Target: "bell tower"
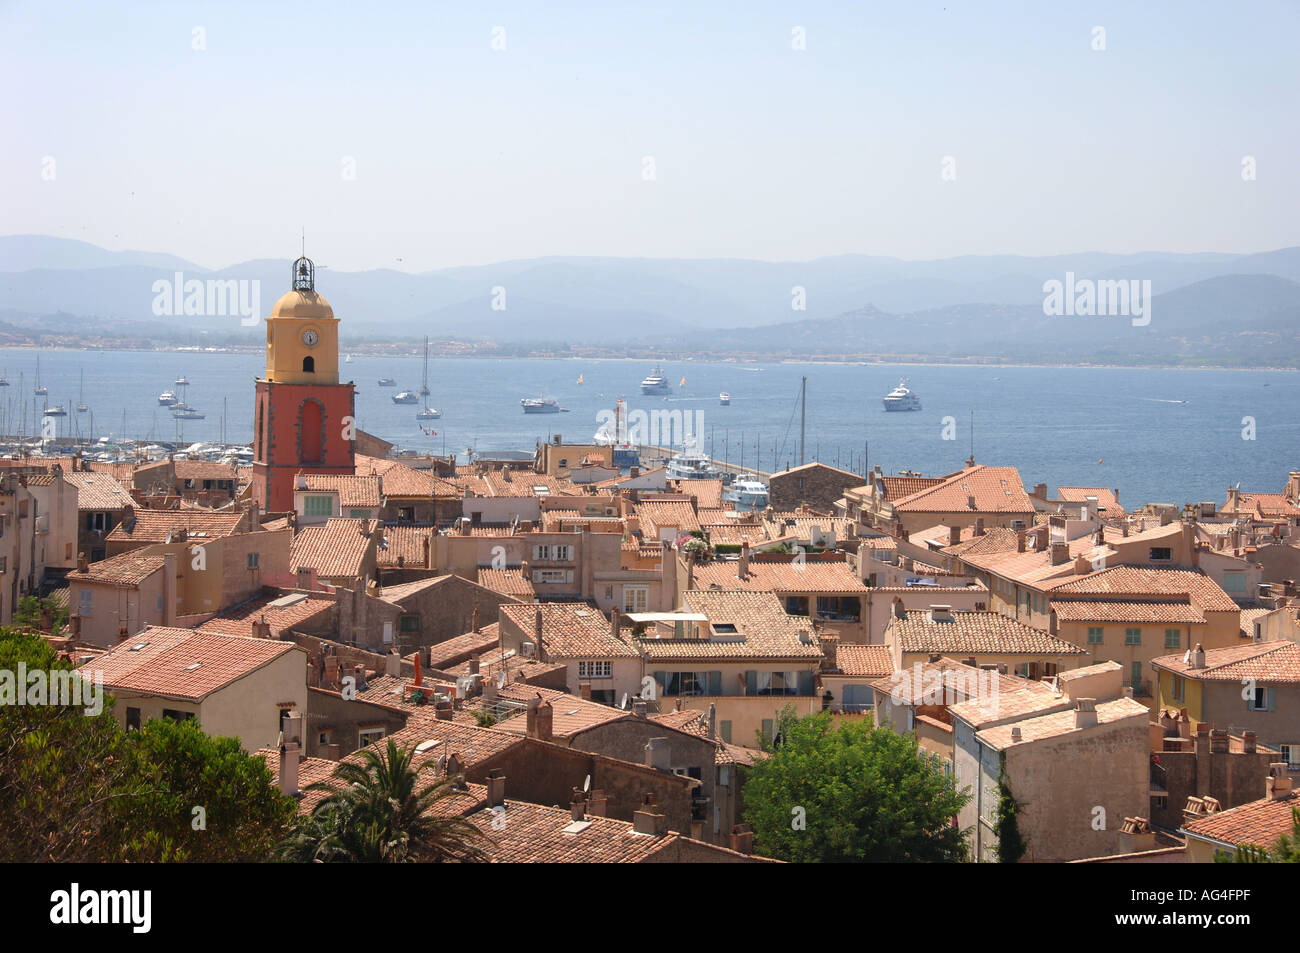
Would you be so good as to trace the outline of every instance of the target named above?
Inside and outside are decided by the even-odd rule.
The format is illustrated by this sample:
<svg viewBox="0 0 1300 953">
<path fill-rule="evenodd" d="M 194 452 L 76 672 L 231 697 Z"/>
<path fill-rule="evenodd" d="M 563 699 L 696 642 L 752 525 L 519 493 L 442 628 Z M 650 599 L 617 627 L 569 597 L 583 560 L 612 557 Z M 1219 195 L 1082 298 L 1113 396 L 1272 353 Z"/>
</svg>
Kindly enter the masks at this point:
<svg viewBox="0 0 1300 953">
<path fill-rule="evenodd" d="M 267 321 L 266 374 L 256 381 L 254 433 L 253 496 L 265 512 L 293 511 L 294 478 L 299 471 L 351 475 L 355 468 L 354 442 L 354 384 L 339 381 L 338 322 L 329 303 L 315 290 L 314 262 L 304 256 L 292 263 L 291 289 L 276 302 Z"/>
</svg>

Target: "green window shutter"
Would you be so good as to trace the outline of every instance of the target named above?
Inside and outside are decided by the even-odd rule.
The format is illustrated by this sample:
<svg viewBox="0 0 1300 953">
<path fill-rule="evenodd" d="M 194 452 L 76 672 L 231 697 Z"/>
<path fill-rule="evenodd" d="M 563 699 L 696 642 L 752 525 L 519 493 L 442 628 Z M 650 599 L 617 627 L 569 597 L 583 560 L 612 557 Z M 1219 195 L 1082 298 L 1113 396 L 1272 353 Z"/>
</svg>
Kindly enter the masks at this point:
<svg viewBox="0 0 1300 953">
<path fill-rule="evenodd" d="M 1166 629 L 1165 636 L 1165 647 L 1176 649 L 1180 647 L 1181 641 L 1181 631 L 1178 629 Z"/>
<path fill-rule="evenodd" d="M 721 737 L 724 742 L 730 744 L 732 740 L 732 721 L 728 720 L 722 720 L 719 725 Z"/>
<path fill-rule="evenodd" d="M 664 695 L 668 680 L 666 671 L 653 671 L 653 677 L 658 687 L 659 694 Z"/>
<path fill-rule="evenodd" d="M 814 678 L 812 670 L 801 670 L 798 674 L 798 694 L 805 697 L 813 695 L 814 690 Z"/>
<path fill-rule="evenodd" d="M 708 694 L 711 696 L 720 696 L 722 693 L 722 672 L 720 671 L 710 671 L 708 674 Z"/>
<path fill-rule="evenodd" d="M 746 694 L 751 695 L 757 694 L 758 688 L 758 674 L 756 670 L 748 670 L 745 672 Z"/>
</svg>

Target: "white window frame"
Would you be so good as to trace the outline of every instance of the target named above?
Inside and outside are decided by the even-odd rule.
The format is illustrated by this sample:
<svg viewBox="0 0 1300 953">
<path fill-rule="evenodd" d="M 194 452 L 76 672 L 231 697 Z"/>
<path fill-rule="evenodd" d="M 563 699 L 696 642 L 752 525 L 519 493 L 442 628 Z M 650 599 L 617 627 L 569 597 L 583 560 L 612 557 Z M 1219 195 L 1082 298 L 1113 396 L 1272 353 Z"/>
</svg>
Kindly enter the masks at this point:
<svg viewBox="0 0 1300 953">
<path fill-rule="evenodd" d="M 612 678 L 612 660 L 578 661 L 578 678 L 583 679 L 607 679 Z"/>
<path fill-rule="evenodd" d="M 364 748 L 375 741 L 382 740 L 385 736 L 385 730 L 381 727 L 379 728 L 358 729 L 358 738 L 359 748 Z M 368 737 L 370 741 L 366 740 Z"/>
<path fill-rule="evenodd" d="M 649 586 L 643 584 L 631 585 L 625 584 L 622 588 L 622 595 L 623 611 L 627 613 L 648 611 L 649 591 Z"/>
</svg>

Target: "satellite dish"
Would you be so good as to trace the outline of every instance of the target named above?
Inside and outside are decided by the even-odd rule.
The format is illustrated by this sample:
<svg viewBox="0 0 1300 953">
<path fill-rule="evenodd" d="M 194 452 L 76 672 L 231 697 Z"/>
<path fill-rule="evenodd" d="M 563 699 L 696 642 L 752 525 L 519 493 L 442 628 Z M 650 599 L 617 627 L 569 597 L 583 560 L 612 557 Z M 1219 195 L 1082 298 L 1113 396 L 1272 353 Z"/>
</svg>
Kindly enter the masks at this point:
<svg viewBox="0 0 1300 953">
<path fill-rule="evenodd" d="M 589 773 L 585 779 L 583 788 L 584 792 L 589 792 L 591 787 L 591 777 Z"/>
<path fill-rule="evenodd" d="M 436 766 L 439 771 L 445 768 L 447 761 L 447 755 L 444 753 L 439 756 L 436 762 Z"/>
<path fill-rule="evenodd" d="M 496 684 L 498 689 L 504 688 L 505 682 L 505 671 L 497 672 L 496 679 Z"/>
<path fill-rule="evenodd" d="M 620 706 L 621 709 L 626 710 L 628 706 L 629 696 L 627 692 L 625 692 L 622 698 Z"/>
</svg>

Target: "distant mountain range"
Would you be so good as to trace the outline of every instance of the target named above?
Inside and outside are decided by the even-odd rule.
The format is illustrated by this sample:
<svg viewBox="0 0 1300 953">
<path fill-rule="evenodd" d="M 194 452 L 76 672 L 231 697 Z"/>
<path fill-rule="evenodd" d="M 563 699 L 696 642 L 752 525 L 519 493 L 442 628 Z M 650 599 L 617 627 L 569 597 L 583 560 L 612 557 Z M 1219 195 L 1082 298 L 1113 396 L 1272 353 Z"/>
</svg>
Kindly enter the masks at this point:
<svg viewBox="0 0 1300 953">
<path fill-rule="evenodd" d="M 386 269 L 346 273 L 318 263 L 317 287 L 333 304 L 348 339 L 398 340 L 422 337 L 517 344 L 657 348 L 719 354 L 980 358 L 1020 362 L 1300 365 L 1300 246 L 1250 255 L 1144 253 L 1125 255 L 1094 253 L 1048 257 L 968 256 L 926 262 L 850 254 L 801 262 L 554 257 L 412 274 Z M 153 315 L 154 281 L 186 278 L 259 281 L 263 317 L 289 284 L 289 261 L 256 260 L 213 271 L 161 252 L 110 251 L 75 240 L 28 235 L 0 237 L 0 338 L 31 332 L 121 333 L 167 341 L 192 338 L 198 328 L 229 341 L 259 341 L 260 329 L 240 326 L 238 319 Z M 1043 282 L 1064 279 L 1068 271 L 1078 280 L 1151 280 L 1152 323 L 1136 328 L 1124 317 L 1045 317 Z M 806 309 L 794 310 L 801 293 Z"/>
</svg>

